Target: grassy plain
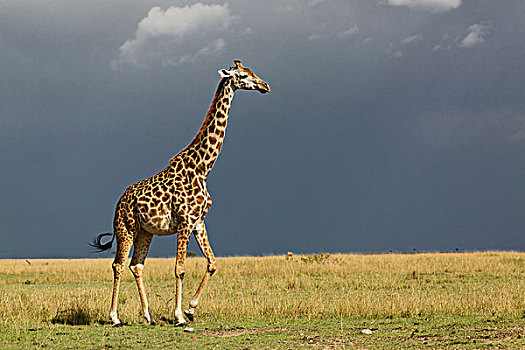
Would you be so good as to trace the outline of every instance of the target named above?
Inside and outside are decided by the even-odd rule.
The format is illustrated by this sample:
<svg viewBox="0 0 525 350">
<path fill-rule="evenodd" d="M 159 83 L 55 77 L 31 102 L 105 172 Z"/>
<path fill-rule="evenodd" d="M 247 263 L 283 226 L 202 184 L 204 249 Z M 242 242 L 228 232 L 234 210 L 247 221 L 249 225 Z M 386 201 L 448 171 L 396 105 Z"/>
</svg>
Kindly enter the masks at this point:
<svg viewBox="0 0 525 350">
<path fill-rule="evenodd" d="M 480 348 L 525 349 L 525 253 L 507 252 L 485 252 L 481 253 L 440 253 L 367 255 L 349 254 L 299 256 L 241 257 L 218 259 L 218 270 L 209 283 L 196 314 L 195 331 L 190 333 L 173 327 L 174 259 L 147 259 L 145 269 L 145 282 L 153 316 L 160 326 L 154 327 L 143 324 L 137 290 L 132 274 L 127 271 L 121 285 L 119 318 L 128 325 L 117 330 L 107 323 L 112 278 L 111 259 L 35 260 L 0 260 L 0 349 L 172 349 L 185 348 L 210 349 L 250 349 L 341 348 L 352 349 L 443 348 L 476 349 Z M 203 258 L 188 258 L 183 293 L 185 308 L 206 269 Z M 372 334 L 361 334 L 362 329 L 370 329 Z"/>
</svg>

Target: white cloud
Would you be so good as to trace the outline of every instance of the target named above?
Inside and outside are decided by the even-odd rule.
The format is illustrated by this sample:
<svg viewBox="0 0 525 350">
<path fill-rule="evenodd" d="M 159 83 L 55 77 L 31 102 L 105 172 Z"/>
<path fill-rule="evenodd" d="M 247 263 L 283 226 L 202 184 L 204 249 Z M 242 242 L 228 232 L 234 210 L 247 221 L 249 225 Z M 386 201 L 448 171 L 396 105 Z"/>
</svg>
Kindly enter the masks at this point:
<svg viewBox="0 0 525 350">
<path fill-rule="evenodd" d="M 308 6 L 313 7 L 315 7 L 319 5 L 325 1 L 323 0 L 309 0 L 308 2 Z"/>
<path fill-rule="evenodd" d="M 316 26 L 315 30 L 312 34 L 308 36 L 308 40 L 313 41 L 321 39 L 331 35 L 331 34 L 326 23 L 322 22 Z"/>
<path fill-rule="evenodd" d="M 449 35 L 448 33 L 444 33 L 442 36 L 441 41 L 439 44 L 435 44 L 433 47 L 432 51 L 436 52 L 442 50 L 448 50 L 452 48 L 452 46 L 449 39 Z"/>
<path fill-rule="evenodd" d="M 227 42 L 220 36 L 230 24 L 233 18 L 227 4 L 221 5 L 207 5 L 199 3 L 190 6 L 178 7 L 170 7 L 165 11 L 158 7 L 151 8 L 147 16 L 140 21 L 134 38 L 126 41 L 119 49 L 119 57 L 112 62 L 113 67 L 117 68 L 127 65 L 142 67 L 150 67 L 155 65 L 174 66 L 190 61 L 199 57 L 211 55 L 221 51 Z"/>
<path fill-rule="evenodd" d="M 350 38 L 356 35 L 359 31 L 359 29 L 357 25 L 354 25 L 354 26 L 345 31 L 339 32 L 336 35 L 341 38 Z"/>
<path fill-rule="evenodd" d="M 398 48 L 399 44 L 389 43 L 388 45 L 387 52 L 388 54 L 398 58 L 405 57 L 406 54 L 402 50 Z M 402 45 L 406 45 L 423 40 L 423 35 L 419 34 L 415 35 L 414 35 L 406 37 L 400 40 L 400 44 Z"/>
<path fill-rule="evenodd" d="M 481 24 L 474 24 L 469 26 L 467 30 L 468 34 L 461 42 L 461 47 L 468 48 L 480 44 L 484 43 L 484 37 L 488 32 L 490 28 L 489 26 Z"/>
<path fill-rule="evenodd" d="M 458 8 L 461 4 L 461 0 L 387 0 L 387 5 L 398 6 L 406 6 L 412 10 L 419 11 L 423 11 L 433 13 L 440 13 L 449 11 Z"/>
<path fill-rule="evenodd" d="M 423 36 L 420 34 L 415 35 L 411 36 L 401 39 L 401 43 L 404 45 L 423 40 Z"/>
<path fill-rule="evenodd" d="M 404 53 L 398 50 L 399 51 L 394 51 L 392 54 L 392 56 L 399 58 L 404 57 Z"/>
<path fill-rule="evenodd" d="M 400 50 L 392 43 L 389 43 L 387 50 L 387 53 L 393 56 L 394 57 L 400 58 L 405 56 L 405 54 Z"/>
<path fill-rule="evenodd" d="M 320 37 L 321 37 L 319 33 L 314 33 L 308 36 L 308 40 L 313 41 L 320 39 Z"/>
<path fill-rule="evenodd" d="M 317 26 L 312 34 L 308 36 L 308 40 L 313 41 L 323 39 L 327 39 L 333 37 L 337 37 L 343 39 L 349 39 L 355 36 L 360 30 L 356 24 L 347 30 L 343 31 L 335 31 L 330 29 L 326 23 L 322 22 Z"/>
</svg>

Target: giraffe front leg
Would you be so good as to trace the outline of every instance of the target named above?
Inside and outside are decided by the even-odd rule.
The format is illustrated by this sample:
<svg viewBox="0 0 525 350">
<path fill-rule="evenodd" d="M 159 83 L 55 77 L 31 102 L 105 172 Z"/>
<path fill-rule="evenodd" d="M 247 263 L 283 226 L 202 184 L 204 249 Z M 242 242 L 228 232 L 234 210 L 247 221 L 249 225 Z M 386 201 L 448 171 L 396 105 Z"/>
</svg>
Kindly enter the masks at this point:
<svg viewBox="0 0 525 350">
<path fill-rule="evenodd" d="M 187 310 L 183 311 L 190 321 L 193 321 L 194 317 L 195 309 L 198 305 L 200 297 L 202 294 L 209 280 L 216 270 L 216 261 L 207 236 L 207 232 L 205 226 L 204 221 L 202 221 L 197 224 L 195 228 L 194 235 L 201 251 L 207 260 L 207 270 L 194 296 L 189 304 L 189 308 Z"/>
<path fill-rule="evenodd" d="M 176 295 L 175 318 L 175 326 L 183 326 L 188 323 L 184 318 L 182 310 L 182 283 L 184 276 L 184 267 L 188 244 L 192 229 L 184 229 L 179 232 L 177 238 L 177 251 L 175 272 L 176 282 Z"/>
</svg>

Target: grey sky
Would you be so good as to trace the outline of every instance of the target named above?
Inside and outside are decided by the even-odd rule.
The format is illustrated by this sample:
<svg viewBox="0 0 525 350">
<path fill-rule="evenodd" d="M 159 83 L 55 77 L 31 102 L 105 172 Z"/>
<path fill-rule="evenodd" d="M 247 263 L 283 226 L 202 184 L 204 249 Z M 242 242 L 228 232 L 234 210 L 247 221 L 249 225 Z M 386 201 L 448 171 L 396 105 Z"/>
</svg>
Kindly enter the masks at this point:
<svg viewBox="0 0 525 350">
<path fill-rule="evenodd" d="M 223 150 L 207 182 L 215 204 L 206 218 L 211 242 L 217 256 L 293 252 L 330 252 L 373 251 L 525 249 L 525 45 L 524 2 L 520 0 L 483 1 L 449 0 L 291 1 L 250 2 L 140 1 L 67 1 L 8 1 L 0 3 L 0 216 L 0 257 L 91 256 L 87 242 L 97 233 L 111 231 L 115 203 L 128 185 L 164 169 L 170 158 L 190 142 L 201 124 L 219 80 L 217 69 L 228 68 L 237 57 L 271 85 L 272 93 L 264 96 L 251 92 L 236 93 Z M 152 256 L 174 256 L 175 236 L 154 238 L 151 251 Z"/>
</svg>

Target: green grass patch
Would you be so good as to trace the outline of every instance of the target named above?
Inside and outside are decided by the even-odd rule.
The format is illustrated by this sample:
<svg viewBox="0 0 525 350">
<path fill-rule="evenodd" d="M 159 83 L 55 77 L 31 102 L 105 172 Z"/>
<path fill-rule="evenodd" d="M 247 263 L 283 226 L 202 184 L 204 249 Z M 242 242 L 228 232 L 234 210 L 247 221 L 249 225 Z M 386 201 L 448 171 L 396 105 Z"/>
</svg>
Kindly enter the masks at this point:
<svg viewBox="0 0 525 350">
<path fill-rule="evenodd" d="M 5 349 L 200 349 L 388 349 L 408 348 L 421 349 L 449 349 L 453 348 L 470 349 L 525 349 L 525 327 L 523 321 L 515 318 L 474 316 L 470 317 L 401 318 L 366 319 L 362 318 L 344 319 L 311 320 L 252 322 L 233 321 L 220 323 L 206 321 L 197 322 L 193 325 L 195 332 L 186 332 L 167 323 L 162 323 L 156 327 L 143 324 L 134 324 L 118 328 L 97 324 L 86 326 L 42 323 L 29 327 L 3 327 L 0 339 L 0 348 Z M 371 334 L 363 334 L 364 329 L 370 330 Z"/>
</svg>

